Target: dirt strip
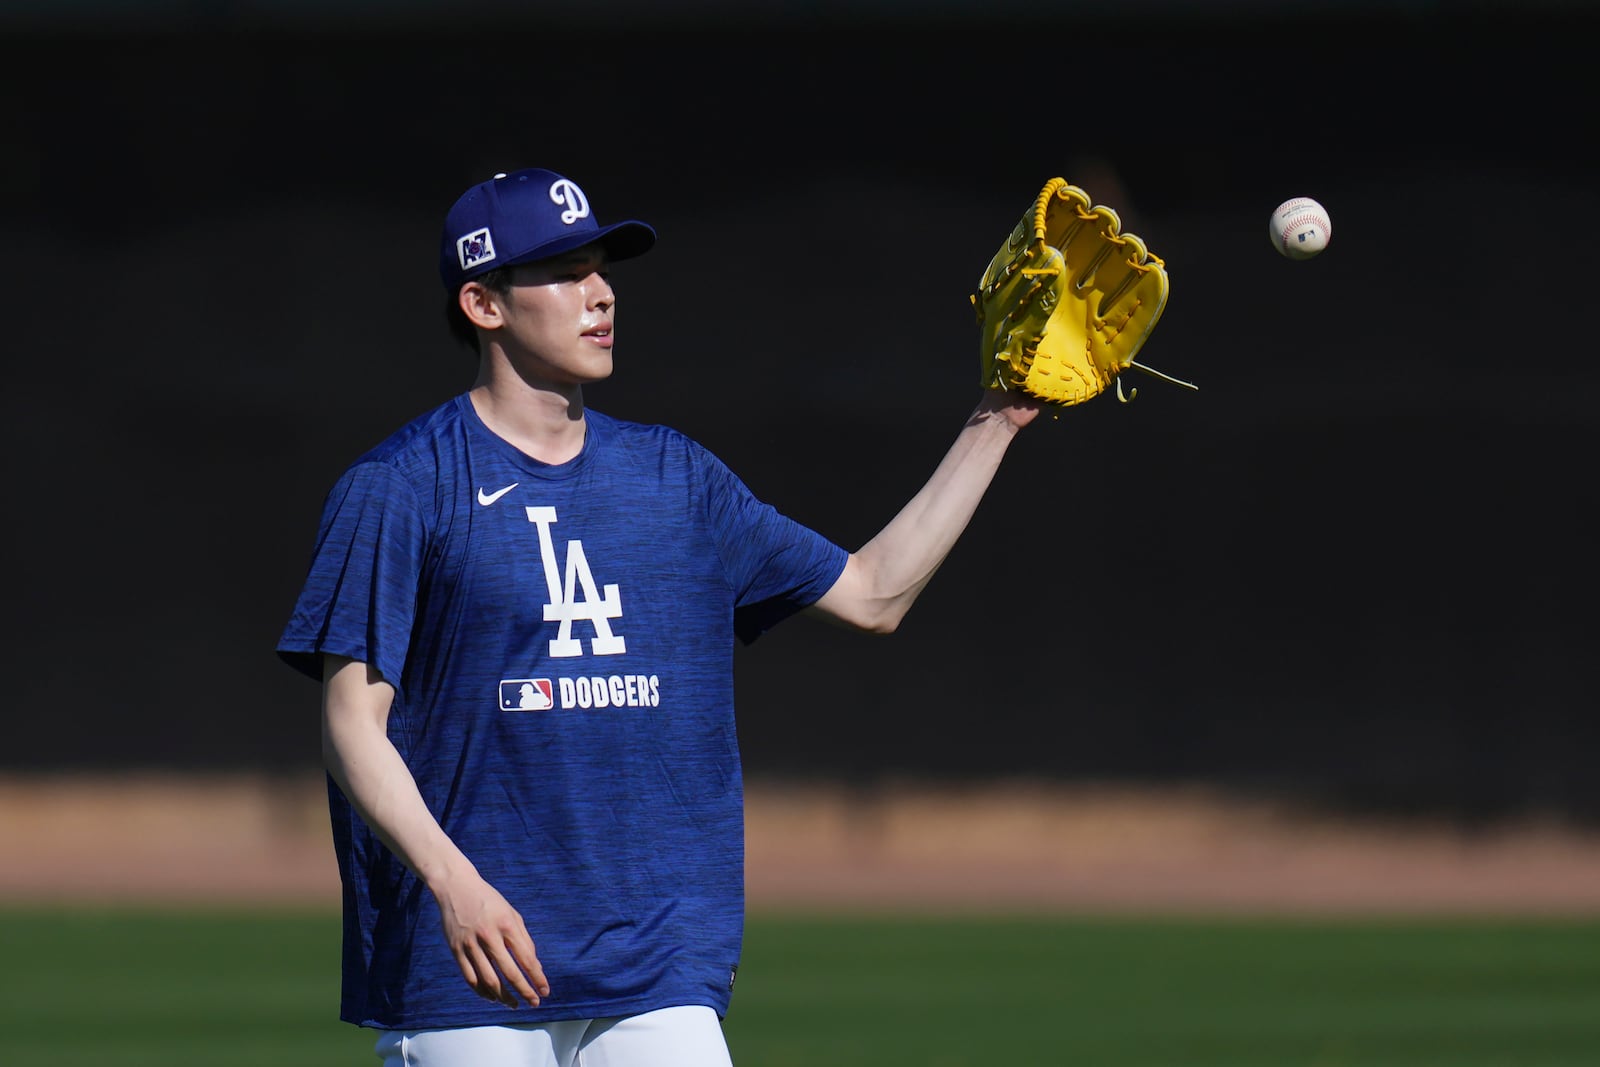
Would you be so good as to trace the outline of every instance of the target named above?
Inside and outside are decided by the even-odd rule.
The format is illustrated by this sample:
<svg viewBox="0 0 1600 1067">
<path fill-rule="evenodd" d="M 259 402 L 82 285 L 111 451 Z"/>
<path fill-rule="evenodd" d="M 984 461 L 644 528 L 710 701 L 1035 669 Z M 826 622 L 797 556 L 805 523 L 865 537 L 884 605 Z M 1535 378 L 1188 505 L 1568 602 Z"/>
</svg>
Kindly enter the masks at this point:
<svg viewBox="0 0 1600 1067">
<path fill-rule="evenodd" d="M 1412 913 L 1600 916 L 1600 833 L 1551 822 L 1525 822 L 1471 831 L 1418 822 L 1382 825 L 1307 816 L 1273 806 L 1194 790 L 1142 791 L 1016 782 L 957 790 L 902 786 L 859 790 L 760 782 L 749 785 L 747 800 L 748 895 L 752 910 L 1043 911 L 1098 913 Z M 321 779 L 133 777 L 0 778 L 0 902 L 335 904 L 338 892 Z"/>
</svg>

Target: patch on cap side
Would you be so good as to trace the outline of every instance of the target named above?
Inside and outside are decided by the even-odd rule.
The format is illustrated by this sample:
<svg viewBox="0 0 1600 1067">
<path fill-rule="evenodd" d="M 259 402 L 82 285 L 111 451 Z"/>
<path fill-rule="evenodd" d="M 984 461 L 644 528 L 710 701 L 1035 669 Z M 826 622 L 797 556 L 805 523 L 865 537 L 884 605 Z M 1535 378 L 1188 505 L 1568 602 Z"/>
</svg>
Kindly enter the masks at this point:
<svg viewBox="0 0 1600 1067">
<path fill-rule="evenodd" d="M 459 261 L 462 271 L 468 270 L 482 263 L 493 260 L 496 255 L 489 229 L 481 228 L 458 239 L 456 243 Z"/>
</svg>

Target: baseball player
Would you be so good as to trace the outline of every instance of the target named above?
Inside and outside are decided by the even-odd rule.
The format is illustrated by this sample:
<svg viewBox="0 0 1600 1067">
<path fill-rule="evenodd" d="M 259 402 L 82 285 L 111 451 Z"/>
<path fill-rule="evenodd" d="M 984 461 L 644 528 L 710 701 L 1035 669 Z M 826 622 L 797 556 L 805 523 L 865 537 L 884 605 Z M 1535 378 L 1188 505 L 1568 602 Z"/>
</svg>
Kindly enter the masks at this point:
<svg viewBox="0 0 1600 1067">
<path fill-rule="evenodd" d="M 743 919 L 743 808 L 732 671 L 734 649 L 804 609 L 869 633 L 892 633 L 963 531 L 1015 436 L 1044 406 L 1019 390 L 987 389 L 929 480 L 873 539 L 852 553 L 761 501 L 715 456 L 677 430 L 613 419 L 585 405 L 584 387 L 611 375 L 618 334 L 611 264 L 648 252 L 657 234 L 639 220 L 601 224 L 580 185 L 547 169 L 525 169 L 473 185 L 446 213 L 439 262 L 452 332 L 479 354 L 472 387 L 408 423 L 349 465 L 326 496 L 304 584 L 276 649 L 283 660 L 321 682 L 324 752 L 344 911 L 341 1019 L 378 1031 L 377 1053 L 395 1067 L 495 1067 L 502 1064 L 610 1067 L 713 1067 L 731 1062 L 721 1029 L 740 959 Z"/>
</svg>

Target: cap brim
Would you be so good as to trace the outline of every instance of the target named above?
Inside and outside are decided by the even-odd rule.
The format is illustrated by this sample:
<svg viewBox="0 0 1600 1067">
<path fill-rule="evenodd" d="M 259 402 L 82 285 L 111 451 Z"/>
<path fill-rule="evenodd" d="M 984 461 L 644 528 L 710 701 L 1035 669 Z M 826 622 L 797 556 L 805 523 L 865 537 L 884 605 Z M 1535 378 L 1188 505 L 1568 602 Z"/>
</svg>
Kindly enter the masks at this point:
<svg viewBox="0 0 1600 1067">
<path fill-rule="evenodd" d="M 556 256 L 593 244 L 601 245 L 612 262 L 640 256 L 651 249 L 656 241 L 656 232 L 647 224 L 633 219 L 602 227 L 592 232 L 574 235 L 546 243 L 489 265 L 495 267 L 523 265 Z"/>
<path fill-rule="evenodd" d="M 603 227 L 597 240 L 604 246 L 610 259 L 614 261 L 636 257 L 650 251 L 656 240 L 656 231 L 647 224 L 634 220 L 628 220 Z"/>
</svg>

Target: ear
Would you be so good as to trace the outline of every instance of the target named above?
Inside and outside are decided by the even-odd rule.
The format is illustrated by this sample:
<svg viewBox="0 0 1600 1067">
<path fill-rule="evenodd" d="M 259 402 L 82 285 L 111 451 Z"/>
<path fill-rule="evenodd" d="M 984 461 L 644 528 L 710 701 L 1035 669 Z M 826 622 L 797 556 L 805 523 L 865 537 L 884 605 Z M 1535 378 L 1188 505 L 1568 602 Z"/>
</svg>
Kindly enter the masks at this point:
<svg viewBox="0 0 1600 1067">
<path fill-rule="evenodd" d="M 503 319 L 497 293 L 475 280 L 470 280 L 462 284 L 458 292 L 458 303 L 466 318 L 476 326 L 485 329 L 496 329 L 503 325 Z"/>
</svg>

